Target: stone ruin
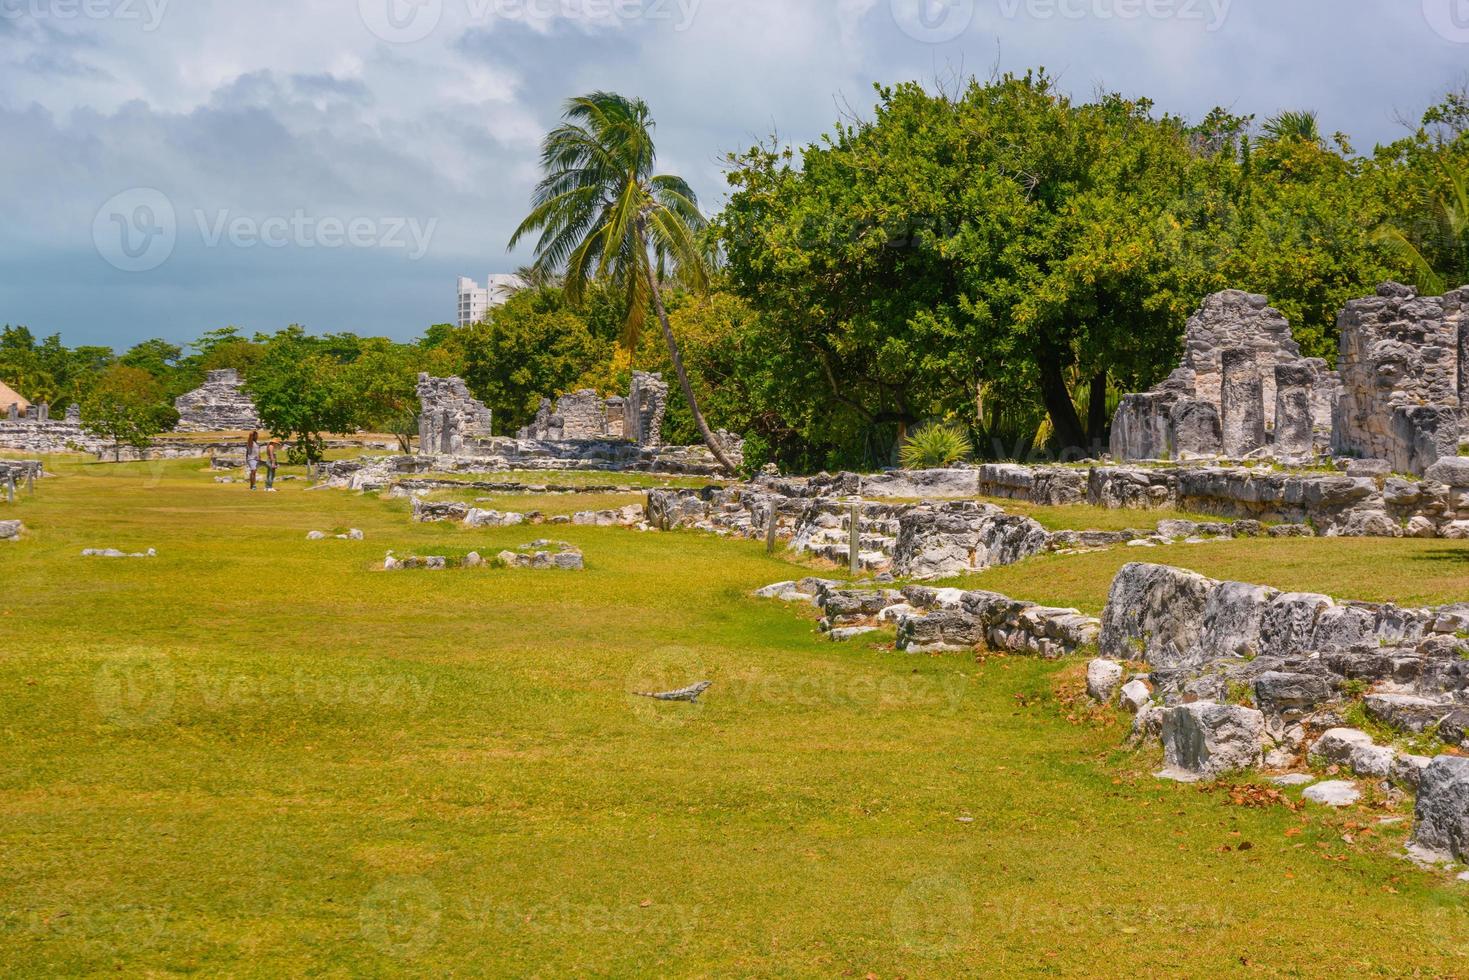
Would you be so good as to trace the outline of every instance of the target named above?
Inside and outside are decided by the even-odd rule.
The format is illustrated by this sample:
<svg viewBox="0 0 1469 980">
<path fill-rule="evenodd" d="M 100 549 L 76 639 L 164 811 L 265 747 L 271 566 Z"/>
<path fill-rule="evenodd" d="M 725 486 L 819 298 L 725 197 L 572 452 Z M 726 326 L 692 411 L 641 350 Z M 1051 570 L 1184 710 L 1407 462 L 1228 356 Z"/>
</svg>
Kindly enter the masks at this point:
<svg viewBox="0 0 1469 980">
<path fill-rule="evenodd" d="M 1186 324 L 1184 361 L 1162 385 L 1150 392 L 1125 396 L 1113 421 L 1110 452 L 1117 459 L 1138 460 L 1225 456 L 1239 459 L 1269 449 L 1275 456 L 1305 459 L 1328 447 L 1339 381 L 1322 360 L 1303 358 L 1286 319 L 1261 296 L 1233 290 L 1212 294 Z"/>
<path fill-rule="evenodd" d="M 352 481 L 385 479 L 392 474 L 449 468 L 463 470 L 582 470 L 635 471 L 686 475 L 719 476 L 724 470 L 705 446 L 663 446 L 662 429 L 669 389 L 660 375 L 635 372 L 628 396 L 604 399 L 589 390 L 564 395 L 553 408 L 549 399 L 543 400 L 536 419 L 515 438 L 493 436 L 491 410 L 473 398 L 462 379 L 420 376 L 417 392 L 421 401 L 419 454 L 404 461 L 387 460 L 365 465 L 374 472 L 370 476 L 344 471 L 339 475 Z M 743 441 L 727 433 L 718 434 L 737 466 L 743 452 Z"/>
<path fill-rule="evenodd" d="M 6 416 L 0 419 L 0 449 L 15 450 L 39 453 L 56 453 L 82 451 L 101 454 L 112 450 L 112 443 L 86 432 L 81 423 L 79 406 L 73 404 L 67 408 L 63 417 L 59 419 L 52 417 L 49 403 L 30 404 L 23 414 L 14 403 L 9 406 Z"/>
<path fill-rule="evenodd" d="M 200 387 L 177 398 L 174 404 L 180 416 L 176 432 L 214 432 L 257 430 L 262 426 L 254 403 L 244 391 L 238 372 L 232 368 L 207 372 L 205 383 Z"/>
<path fill-rule="evenodd" d="M 553 407 L 550 399 L 543 399 L 536 417 L 530 425 L 520 430 L 519 439 L 547 442 L 606 440 L 627 440 L 642 446 L 661 446 L 661 432 L 669 390 L 661 375 L 634 371 L 628 397 L 603 398 L 593 390 L 582 390 L 562 396 Z"/>
<path fill-rule="evenodd" d="M 492 411 L 470 394 L 464 381 L 458 377 L 434 378 L 425 373 L 419 376 L 417 393 L 421 401 L 421 411 L 419 419 L 420 454 L 462 455 L 471 439 L 492 439 Z"/>
<path fill-rule="evenodd" d="M 1335 455 L 1385 461 L 1391 471 L 1421 475 L 1441 458 L 1457 456 L 1469 409 L 1459 394 L 1469 381 L 1469 286 L 1436 298 L 1420 297 L 1411 287 L 1390 283 L 1380 286 L 1376 296 L 1349 302 L 1339 318 L 1340 354 L 1336 373 L 1319 359 L 1302 358 L 1284 317 L 1264 297 L 1231 290 L 1210 296 L 1187 324 L 1183 363 L 1162 385 L 1150 392 L 1125 396 L 1114 419 L 1110 450 L 1116 459 L 1269 458 L 1304 464 L 1329 451 Z"/>
<path fill-rule="evenodd" d="M 1441 458 L 1458 456 L 1461 435 L 1469 421 L 1469 405 L 1460 395 L 1469 385 L 1469 285 L 1439 297 L 1421 297 L 1410 287 L 1385 283 L 1374 297 L 1350 302 L 1340 317 L 1341 353 L 1338 366 L 1343 384 L 1333 442 L 1337 454 L 1387 461 L 1395 472 L 1422 474 Z"/>
</svg>

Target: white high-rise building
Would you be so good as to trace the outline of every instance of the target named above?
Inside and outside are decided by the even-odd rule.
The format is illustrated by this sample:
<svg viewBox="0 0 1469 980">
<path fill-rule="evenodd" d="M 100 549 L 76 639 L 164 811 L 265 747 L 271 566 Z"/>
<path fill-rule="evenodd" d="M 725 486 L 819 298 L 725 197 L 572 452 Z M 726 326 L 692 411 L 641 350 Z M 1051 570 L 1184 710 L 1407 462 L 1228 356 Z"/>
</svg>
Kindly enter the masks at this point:
<svg viewBox="0 0 1469 980">
<path fill-rule="evenodd" d="M 462 327 L 478 323 L 493 308 L 503 305 L 514 291 L 524 286 L 523 281 L 517 276 L 509 274 L 489 274 L 485 288 L 480 286 L 474 279 L 461 277 L 458 281 L 458 325 Z"/>
</svg>

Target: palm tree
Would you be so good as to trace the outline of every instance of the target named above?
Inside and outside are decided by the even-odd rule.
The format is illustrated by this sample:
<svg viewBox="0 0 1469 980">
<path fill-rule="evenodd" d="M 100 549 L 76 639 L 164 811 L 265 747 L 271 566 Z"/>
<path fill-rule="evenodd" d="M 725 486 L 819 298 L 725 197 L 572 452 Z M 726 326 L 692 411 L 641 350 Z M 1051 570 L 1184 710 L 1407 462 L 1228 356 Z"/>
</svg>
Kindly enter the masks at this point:
<svg viewBox="0 0 1469 980">
<path fill-rule="evenodd" d="M 634 351 L 650 305 L 656 313 L 678 380 L 701 436 L 721 465 L 731 474 L 738 470 L 708 426 L 695 397 L 662 298 L 660 284 L 670 272 L 695 289 L 707 286 L 707 272 L 697 235 L 706 225 L 693 191 L 681 177 L 654 174 L 655 150 L 651 132 L 655 125 L 645 102 L 608 92 L 597 92 L 567 101 L 563 124 L 546 135 L 542 147 L 543 178 L 532 195 L 533 210 L 510 239 L 511 249 L 526 235 L 539 231 L 534 268 L 550 273 L 561 272 L 567 299 L 579 304 L 592 281 L 607 277 L 627 300 L 623 344 Z"/>
<path fill-rule="evenodd" d="M 1309 110 L 1285 111 L 1267 120 L 1263 127 L 1265 138 L 1273 142 L 1283 142 L 1293 139 L 1320 145 L 1325 145 L 1320 133 L 1317 112 Z"/>
<path fill-rule="evenodd" d="M 1444 175 L 1449 187 L 1449 196 L 1429 196 L 1427 202 L 1432 228 L 1426 235 L 1418 236 L 1424 247 L 1432 245 L 1441 264 L 1437 269 L 1429 254 L 1400 229 L 1392 226 L 1383 226 L 1374 236 L 1414 271 L 1415 284 L 1424 295 L 1440 295 L 1450 288 L 1469 283 L 1469 180 L 1464 172 L 1454 170 L 1445 162 Z"/>
</svg>

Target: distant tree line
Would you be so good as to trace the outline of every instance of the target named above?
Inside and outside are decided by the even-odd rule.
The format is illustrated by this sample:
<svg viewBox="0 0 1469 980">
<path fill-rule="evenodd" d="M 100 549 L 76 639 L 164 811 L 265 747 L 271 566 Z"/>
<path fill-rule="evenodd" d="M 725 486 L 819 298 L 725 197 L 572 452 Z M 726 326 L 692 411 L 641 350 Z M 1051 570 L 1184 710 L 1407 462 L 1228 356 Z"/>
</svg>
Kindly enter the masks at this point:
<svg viewBox="0 0 1469 980">
<path fill-rule="evenodd" d="M 620 186 L 566 150 L 566 127 L 547 137 L 547 178 L 524 229 L 544 234 L 527 285 L 476 325 L 435 325 L 413 344 L 341 333 L 315 337 L 299 326 L 247 337 L 231 326 L 210 331 L 186 347 L 151 339 L 122 353 L 37 339 L 23 326 L 0 332 L 0 377 L 34 401 L 77 402 L 96 420 L 126 404 L 164 424 L 173 398 L 199 385 L 210 368 L 238 368 L 270 429 L 317 458 L 324 433 L 359 430 L 395 433 L 406 446 L 415 429 L 417 373 L 458 374 L 494 411 L 497 432 L 510 434 L 531 420 L 541 399 L 588 387 L 606 395 L 625 392 L 633 369 L 674 372 L 675 349 L 708 424 L 745 436 L 747 468 L 775 459 L 790 470 L 891 465 L 912 431 L 939 421 L 989 458 L 1099 448 L 1121 393 L 1148 388 L 1176 366 L 1185 319 L 1208 293 L 1228 287 L 1264 293 L 1285 313 L 1307 354 L 1335 359 L 1339 308 L 1390 278 L 1436 293 L 1469 281 L 1469 96 L 1452 92 L 1396 142 L 1359 154 L 1342 134 L 1325 136 L 1311 111 L 1285 111 L 1262 122 L 1219 109 L 1194 122 L 1156 112 L 1153 102 L 1110 94 L 1075 101 L 1039 70 L 935 92 L 913 83 L 879 88 L 871 119 L 845 121 L 807 147 L 761 144 L 727 159 L 730 201 L 706 223 L 678 178 L 646 177 Z M 642 103 L 601 93 L 573 102 L 583 122 L 623 111 L 637 173 L 651 173 L 651 122 Z M 665 433 L 672 440 L 697 442 L 701 429 L 681 386 L 674 385 Z M 656 297 L 666 309 L 669 337 L 640 328 Z M 608 194 L 642 195 L 631 210 L 593 213 Z M 686 240 L 664 212 L 698 235 Z M 658 263 L 627 262 L 639 248 Z"/>
</svg>

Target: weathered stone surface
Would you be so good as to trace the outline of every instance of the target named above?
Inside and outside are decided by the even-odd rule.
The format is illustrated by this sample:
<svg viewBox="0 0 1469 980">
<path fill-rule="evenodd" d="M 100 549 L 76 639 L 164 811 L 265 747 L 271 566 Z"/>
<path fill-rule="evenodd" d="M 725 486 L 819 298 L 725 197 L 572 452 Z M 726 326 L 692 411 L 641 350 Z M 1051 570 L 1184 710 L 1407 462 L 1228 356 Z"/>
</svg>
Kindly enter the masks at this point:
<svg viewBox="0 0 1469 980">
<path fill-rule="evenodd" d="M 1350 806 L 1360 801 L 1362 793 L 1353 782 L 1341 780 L 1333 780 L 1309 786 L 1303 793 L 1303 799 L 1315 803 L 1336 808 Z"/>
<path fill-rule="evenodd" d="M 1200 652 L 1194 654 L 1201 657 L 1232 656 L 1244 658 L 1254 657 L 1261 652 L 1261 629 L 1266 609 L 1280 593 L 1267 587 L 1227 581 L 1208 591 L 1203 610 L 1203 628 L 1199 638 Z"/>
<path fill-rule="evenodd" d="M 247 431 L 262 427 L 254 403 L 243 389 L 243 382 L 235 369 L 208 371 L 204 385 L 175 399 L 175 407 L 180 417 L 175 431 L 188 432 Z"/>
<path fill-rule="evenodd" d="M 861 477 L 860 492 L 864 498 L 888 498 L 941 499 L 948 498 L 971 499 L 980 495 L 980 470 L 971 469 L 903 470 Z"/>
<path fill-rule="evenodd" d="M 420 453 L 452 456 L 464 453 L 469 439 L 493 436 L 491 410 L 472 396 L 463 380 L 457 377 L 435 378 L 425 373 L 419 376 L 417 394 L 420 399 L 419 438 Z"/>
<path fill-rule="evenodd" d="M 1291 718 L 1297 718 L 1334 698 L 1334 691 L 1326 678 L 1318 675 L 1275 671 L 1266 671 L 1256 680 L 1255 687 L 1256 704 L 1267 714 Z"/>
<path fill-rule="evenodd" d="M 1418 696 L 1388 693 L 1367 695 L 1364 702 L 1365 711 L 1373 720 L 1405 732 L 1420 733 L 1437 724 L 1453 711 L 1453 706 Z"/>
<path fill-rule="evenodd" d="M 1273 450 L 1276 457 L 1306 457 L 1313 453 L 1315 446 L 1315 429 L 1312 411 L 1312 387 L 1315 381 L 1315 371 L 1309 361 L 1298 361 L 1290 364 L 1278 364 L 1275 369 L 1275 398 Z"/>
<path fill-rule="evenodd" d="M 1327 763 L 1345 767 L 1361 776 L 1384 777 L 1390 775 L 1395 755 L 1390 748 L 1376 746 L 1369 734 L 1353 729 L 1338 728 L 1327 731 L 1312 747 L 1310 755 Z"/>
<path fill-rule="evenodd" d="M 1094 659 L 1088 664 L 1087 679 L 1087 693 L 1092 700 L 1104 705 L 1109 705 L 1116 699 L 1124 677 L 1124 670 L 1120 663 L 1104 659 Z"/>
<path fill-rule="evenodd" d="M 17 540 L 23 532 L 24 528 L 22 522 L 18 520 L 8 520 L 4 521 L 0 521 L 0 540 Z"/>
<path fill-rule="evenodd" d="M 1124 685 L 1120 694 L 1120 702 L 1122 707 L 1130 713 L 1135 715 L 1142 711 L 1152 700 L 1152 691 L 1146 682 L 1139 680 L 1133 680 Z"/>
<path fill-rule="evenodd" d="M 1256 352 L 1247 348 L 1230 348 L 1223 351 L 1221 357 L 1222 369 L 1221 412 L 1224 454 L 1236 458 L 1243 458 L 1266 445 L 1265 389 Z"/>
<path fill-rule="evenodd" d="M 155 549 L 151 548 L 142 553 L 126 553 L 117 549 L 107 548 L 109 549 L 85 549 L 82 553 L 82 557 L 119 558 L 132 558 L 136 559 L 147 558 L 154 558 L 157 554 Z"/>
<path fill-rule="evenodd" d="M 1396 756 L 1392 766 L 1390 777 L 1393 782 L 1405 787 L 1416 793 L 1420 788 L 1422 775 L 1433 761 L 1430 757 L 1406 754 Z"/>
<path fill-rule="evenodd" d="M 1032 519 L 1004 514 L 996 508 L 966 503 L 914 507 L 901 515 L 893 557 L 893 573 L 902 577 L 918 579 L 947 577 L 1009 564 L 1047 551 L 1050 535 Z"/>
<path fill-rule="evenodd" d="M 1342 345 L 1338 362 L 1343 389 L 1336 414 L 1333 447 L 1337 454 L 1387 460 L 1395 471 L 1421 474 L 1441 457 L 1456 454 L 1461 406 L 1460 393 L 1460 331 L 1464 317 L 1465 289 L 1439 297 L 1419 297 L 1412 288 L 1390 283 L 1379 288 L 1377 296 L 1348 303 L 1338 322 Z"/>
<path fill-rule="evenodd" d="M 1432 852 L 1458 860 L 1469 860 L 1469 757 L 1439 756 L 1421 774 L 1416 805 L 1414 839 L 1415 844 Z"/>
<path fill-rule="evenodd" d="M 1179 667 L 1194 661 L 1195 641 L 1203 626 L 1205 605 L 1213 583 L 1200 575 L 1164 566 L 1133 563 L 1124 567 L 1114 579 L 1103 616 L 1100 637 L 1100 652 L 1104 657 L 1121 661 L 1142 660 L 1157 667 Z"/>
<path fill-rule="evenodd" d="M 1183 780 L 1212 779 L 1233 771 L 1251 768 L 1259 764 L 1265 733 L 1264 715 L 1253 709 L 1207 702 L 1197 702 L 1167 709 L 1163 716 L 1162 735 L 1165 753 L 1165 776 Z"/>
</svg>

